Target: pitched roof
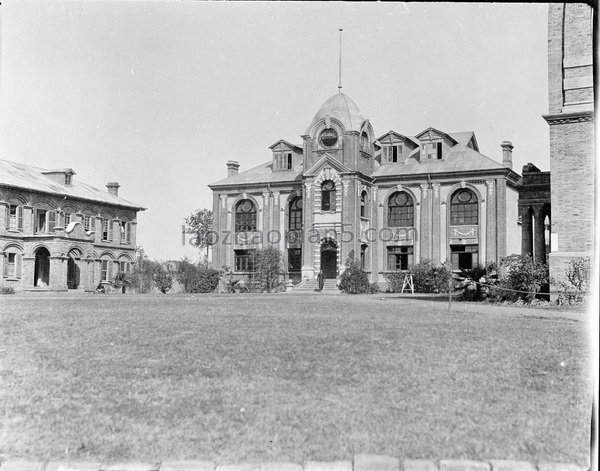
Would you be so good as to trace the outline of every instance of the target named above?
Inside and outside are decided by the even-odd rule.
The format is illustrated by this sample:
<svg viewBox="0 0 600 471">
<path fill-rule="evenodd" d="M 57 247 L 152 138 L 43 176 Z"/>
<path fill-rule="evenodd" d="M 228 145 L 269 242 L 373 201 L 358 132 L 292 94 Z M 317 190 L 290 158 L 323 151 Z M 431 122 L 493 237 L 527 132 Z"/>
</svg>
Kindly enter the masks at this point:
<svg viewBox="0 0 600 471">
<path fill-rule="evenodd" d="M 0 159 L 0 185 L 50 194 L 64 196 L 69 196 L 74 198 L 99 202 L 107 204 L 122 206 L 144 211 L 145 208 L 135 203 L 96 188 L 74 179 L 71 185 L 61 185 L 44 173 L 56 173 L 56 170 L 46 169 Z M 65 170 L 73 170 L 71 169 L 62 169 L 57 172 L 61 173 Z"/>
<path fill-rule="evenodd" d="M 415 159 L 410 157 L 403 163 L 381 165 L 372 175 L 373 177 L 390 176 L 402 176 L 407 175 L 464 172 L 483 170 L 509 170 L 500 163 L 468 147 L 463 143 L 455 146 L 448 151 L 444 160 L 434 160 L 419 162 Z M 410 155 L 416 155 L 416 152 Z"/>
<path fill-rule="evenodd" d="M 209 187 L 225 185 L 240 185 L 262 183 L 260 184 L 292 182 L 301 179 L 303 169 L 303 165 L 299 164 L 297 169 L 276 171 L 272 170 L 273 165 L 272 160 L 268 162 L 260 165 L 210 184 Z"/>
</svg>

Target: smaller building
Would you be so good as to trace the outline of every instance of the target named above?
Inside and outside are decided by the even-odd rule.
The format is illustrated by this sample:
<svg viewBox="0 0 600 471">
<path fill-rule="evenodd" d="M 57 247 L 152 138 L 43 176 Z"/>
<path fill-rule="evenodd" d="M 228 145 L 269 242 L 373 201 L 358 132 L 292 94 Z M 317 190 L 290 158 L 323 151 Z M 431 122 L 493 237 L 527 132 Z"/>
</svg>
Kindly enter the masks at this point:
<svg viewBox="0 0 600 471">
<path fill-rule="evenodd" d="M 551 229 L 551 175 L 549 171 L 542 172 L 533 163 L 529 163 L 522 168 L 522 178 L 519 182 L 519 197 L 518 204 L 521 223 L 522 245 L 522 254 L 531 254 L 535 261 L 546 264 L 550 249 L 549 241 L 545 233 Z"/>
<path fill-rule="evenodd" d="M 43 169 L 0 159 L 0 261 L 1 285 L 12 287 L 16 290 L 42 290 L 64 291 L 71 289 L 94 291 L 99 284 L 112 282 L 117 274 L 130 272 L 135 261 L 137 213 L 145 208 L 120 197 L 118 193 L 120 184 L 113 182 L 106 185 L 108 191 L 102 191 L 76 180 L 73 169 Z"/>
</svg>

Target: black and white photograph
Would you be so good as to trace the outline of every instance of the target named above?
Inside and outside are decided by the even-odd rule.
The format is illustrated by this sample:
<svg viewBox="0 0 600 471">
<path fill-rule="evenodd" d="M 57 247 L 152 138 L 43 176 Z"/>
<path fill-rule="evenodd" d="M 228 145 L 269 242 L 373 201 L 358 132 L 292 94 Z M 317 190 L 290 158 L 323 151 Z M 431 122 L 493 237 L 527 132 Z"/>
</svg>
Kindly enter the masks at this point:
<svg viewBox="0 0 600 471">
<path fill-rule="evenodd" d="M 597 176 L 595 109 L 598 14 L 596 1 L 559 3 L 122 0 L 1 0 L 0 5 L 0 471 L 585 471 L 597 469 L 598 345 Z"/>
</svg>

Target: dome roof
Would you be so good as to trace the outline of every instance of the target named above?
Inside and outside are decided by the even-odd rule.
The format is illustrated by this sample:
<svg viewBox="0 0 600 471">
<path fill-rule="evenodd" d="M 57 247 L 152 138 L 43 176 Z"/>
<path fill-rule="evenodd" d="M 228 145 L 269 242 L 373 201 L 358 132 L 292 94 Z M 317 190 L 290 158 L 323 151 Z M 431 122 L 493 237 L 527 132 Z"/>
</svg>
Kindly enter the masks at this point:
<svg viewBox="0 0 600 471">
<path fill-rule="evenodd" d="M 342 93 L 337 93 L 328 99 L 321 107 L 314 117 L 306 133 L 310 135 L 316 125 L 327 116 L 339 120 L 343 125 L 346 131 L 359 131 L 365 119 L 359 109 L 355 102 L 346 95 Z"/>
</svg>

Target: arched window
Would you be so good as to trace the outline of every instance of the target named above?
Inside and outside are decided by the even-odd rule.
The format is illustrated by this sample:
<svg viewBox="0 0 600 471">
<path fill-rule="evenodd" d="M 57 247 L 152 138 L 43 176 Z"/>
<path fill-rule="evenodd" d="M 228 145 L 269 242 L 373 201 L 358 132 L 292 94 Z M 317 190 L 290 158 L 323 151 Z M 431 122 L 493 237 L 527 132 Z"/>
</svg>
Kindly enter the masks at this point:
<svg viewBox="0 0 600 471">
<path fill-rule="evenodd" d="M 302 230 L 302 197 L 296 197 L 290 202 L 289 209 L 289 230 Z"/>
<path fill-rule="evenodd" d="M 368 198 L 366 190 L 361 193 L 360 208 L 360 217 L 364 218 L 368 218 L 367 205 Z"/>
<path fill-rule="evenodd" d="M 321 189 L 321 194 L 322 198 L 321 205 L 321 209 L 324 211 L 335 211 L 336 207 L 336 193 L 335 184 L 332 180 L 327 180 L 323 182 Z"/>
<path fill-rule="evenodd" d="M 451 220 L 450 225 L 474 225 L 478 224 L 478 203 L 476 195 L 470 189 L 461 189 L 454 193 L 451 199 Z"/>
<path fill-rule="evenodd" d="M 257 227 L 257 217 L 256 208 L 253 202 L 248 199 L 244 199 L 237 204 L 235 212 L 235 232 L 255 231 Z"/>
<path fill-rule="evenodd" d="M 388 227 L 410 227 L 414 226 L 414 205 L 412 197 L 407 192 L 396 192 L 389 198 L 388 205 Z"/>
</svg>

